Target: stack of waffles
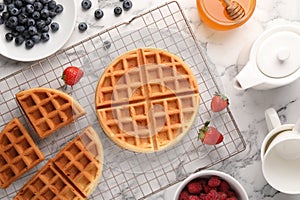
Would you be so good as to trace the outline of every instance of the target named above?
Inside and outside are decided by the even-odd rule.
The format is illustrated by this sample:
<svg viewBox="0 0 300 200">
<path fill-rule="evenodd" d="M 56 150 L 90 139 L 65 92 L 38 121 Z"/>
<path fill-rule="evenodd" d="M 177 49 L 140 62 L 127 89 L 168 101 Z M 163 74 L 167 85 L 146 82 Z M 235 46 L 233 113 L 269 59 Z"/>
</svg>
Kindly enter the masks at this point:
<svg viewBox="0 0 300 200">
<path fill-rule="evenodd" d="M 75 120 L 82 116 L 86 113 L 79 103 L 75 101 L 72 97 L 65 93 L 55 89 L 47 88 L 33 88 L 17 93 L 16 98 L 19 104 L 26 115 L 35 131 L 41 139 L 47 137 L 59 129 L 71 123 Z"/>
<path fill-rule="evenodd" d="M 32 139 L 27 131 L 17 118 L 15 118 L 7 124 L 0 134 L 0 188 L 6 188 L 13 182 L 26 172 L 31 169 L 43 160 L 44 160 L 44 156 Z"/>
<path fill-rule="evenodd" d="M 96 88 L 95 103 L 96 111 L 100 125 L 111 140 L 121 147 L 138 152 L 151 152 L 165 149 L 179 142 L 188 131 L 196 115 L 200 100 L 198 88 L 196 80 L 190 68 L 177 56 L 169 52 L 160 49 L 148 48 L 129 51 L 115 59 L 107 68 L 100 79 Z"/>
<path fill-rule="evenodd" d="M 82 133 L 66 145 L 54 158 L 49 160 L 45 166 L 37 172 L 38 173 L 28 181 L 19 192 L 15 198 L 15 200 L 56 199 L 63 199 L 67 200 L 72 199 L 76 200 L 85 199 L 92 193 L 95 188 L 102 173 L 103 161 L 103 149 L 99 137 L 92 127 L 88 126 Z"/>
</svg>

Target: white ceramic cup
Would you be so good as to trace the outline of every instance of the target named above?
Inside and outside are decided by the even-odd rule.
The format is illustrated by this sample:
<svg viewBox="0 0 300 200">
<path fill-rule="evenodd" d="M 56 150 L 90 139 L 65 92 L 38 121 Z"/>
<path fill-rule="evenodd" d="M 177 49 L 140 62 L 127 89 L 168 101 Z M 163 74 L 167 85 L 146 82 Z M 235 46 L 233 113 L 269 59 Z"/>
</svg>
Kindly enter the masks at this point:
<svg viewBox="0 0 300 200">
<path fill-rule="evenodd" d="M 276 112 L 273 108 L 270 108 L 265 111 L 265 115 L 267 124 L 269 131 L 262 144 L 261 151 L 262 168 L 263 174 L 268 183 L 274 188 L 284 193 L 291 194 L 300 194 L 300 172 L 299 174 L 300 166 L 300 132 L 299 134 L 300 126 L 300 118 L 297 122 L 296 125 L 290 124 L 281 125 L 279 118 Z"/>
</svg>

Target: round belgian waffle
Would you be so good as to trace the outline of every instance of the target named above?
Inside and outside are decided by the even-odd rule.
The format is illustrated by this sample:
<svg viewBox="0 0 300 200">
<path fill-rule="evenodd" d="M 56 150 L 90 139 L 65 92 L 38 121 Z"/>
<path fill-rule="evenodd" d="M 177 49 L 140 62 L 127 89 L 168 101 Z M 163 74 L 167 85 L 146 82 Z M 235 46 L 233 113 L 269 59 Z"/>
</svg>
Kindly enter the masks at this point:
<svg viewBox="0 0 300 200">
<path fill-rule="evenodd" d="M 125 53 L 117 58 L 107 67 L 99 81 L 96 89 L 95 98 L 95 106 L 98 119 L 104 131 L 110 139 L 120 146 L 127 149 L 138 152 L 150 152 L 162 150 L 176 143 L 182 139 L 189 129 L 196 115 L 200 100 L 197 82 L 190 68 L 177 56 L 169 52 L 160 49 L 150 48 L 136 49 Z"/>
</svg>

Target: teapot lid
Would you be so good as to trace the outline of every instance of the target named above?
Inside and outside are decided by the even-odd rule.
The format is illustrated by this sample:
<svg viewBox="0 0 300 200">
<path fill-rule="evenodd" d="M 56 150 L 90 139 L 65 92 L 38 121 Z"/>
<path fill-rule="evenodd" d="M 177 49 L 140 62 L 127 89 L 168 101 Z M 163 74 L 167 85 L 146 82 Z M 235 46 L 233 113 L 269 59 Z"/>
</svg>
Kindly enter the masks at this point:
<svg viewBox="0 0 300 200">
<path fill-rule="evenodd" d="M 300 67 L 300 32 L 295 28 L 290 29 L 275 29 L 266 37 L 262 40 L 257 50 L 256 57 L 257 66 L 262 73 L 269 77 L 274 78 L 283 78 L 291 75 L 297 71 Z"/>
</svg>

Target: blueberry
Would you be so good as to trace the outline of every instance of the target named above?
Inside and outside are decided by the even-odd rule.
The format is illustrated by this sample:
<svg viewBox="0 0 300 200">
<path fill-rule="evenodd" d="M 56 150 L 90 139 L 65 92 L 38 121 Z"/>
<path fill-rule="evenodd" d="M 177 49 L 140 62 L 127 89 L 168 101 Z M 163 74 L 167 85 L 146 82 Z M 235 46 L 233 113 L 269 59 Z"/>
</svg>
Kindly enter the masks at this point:
<svg viewBox="0 0 300 200">
<path fill-rule="evenodd" d="M 31 26 L 29 27 L 28 28 L 28 32 L 31 36 L 37 34 L 37 32 L 38 32 L 36 27 L 35 26 Z"/>
<path fill-rule="evenodd" d="M 4 20 L 2 16 L 0 14 L 0 24 L 1 26 L 4 22 Z"/>
<path fill-rule="evenodd" d="M 58 14 L 54 11 L 49 11 L 49 17 L 51 18 L 53 18 Z"/>
<path fill-rule="evenodd" d="M 40 19 L 40 15 L 41 17 L 40 12 L 36 11 L 35 11 L 32 13 L 32 18 L 36 20 Z"/>
<path fill-rule="evenodd" d="M 126 10 L 130 10 L 128 9 L 132 8 L 132 2 L 129 0 L 125 0 L 123 3 L 123 9 Z"/>
<path fill-rule="evenodd" d="M 39 43 L 41 40 L 41 36 L 38 34 L 34 35 L 31 37 L 31 40 L 35 43 Z"/>
<path fill-rule="evenodd" d="M 40 0 L 41 3 L 44 4 L 44 5 L 49 3 L 51 1 L 49 0 Z"/>
<path fill-rule="evenodd" d="M 21 33 L 25 31 L 25 27 L 22 25 L 18 25 L 18 27 L 17 25 L 15 29 L 16 31 Z"/>
<path fill-rule="evenodd" d="M 91 8 L 92 4 L 93 3 L 89 0 L 82 0 L 81 5 L 84 10 L 87 10 Z"/>
<path fill-rule="evenodd" d="M 26 24 L 28 20 L 27 15 L 23 13 L 20 13 L 18 16 L 18 20 L 20 24 Z"/>
<path fill-rule="evenodd" d="M 122 8 L 120 7 L 116 7 L 115 6 L 114 11 L 115 16 L 118 16 L 122 14 Z"/>
<path fill-rule="evenodd" d="M 10 12 L 11 9 L 15 8 L 15 6 L 12 2 L 11 4 L 7 5 L 7 10 Z"/>
<path fill-rule="evenodd" d="M 101 19 L 104 15 L 104 12 L 100 9 L 96 9 L 94 13 L 94 17 L 97 19 Z"/>
<path fill-rule="evenodd" d="M 52 0 L 48 3 L 48 8 L 51 9 L 55 9 L 56 7 L 56 1 Z"/>
<path fill-rule="evenodd" d="M 33 5 L 35 1 L 36 0 L 25 0 L 25 3 Z"/>
<path fill-rule="evenodd" d="M 31 35 L 30 35 L 28 30 L 25 30 L 22 34 L 22 35 L 24 39 L 27 39 L 31 38 Z"/>
<path fill-rule="evenodd" d="M 26 49 L 31 49 L 34 45 L 35 44 L 33 40 L 29 39 L 25 41 L 25 45 Z"/>
<path fill-rule="evenodd" d="M 42 30 L 46 25 L 46 22 L 44 20 L 40 20 L 36 22 L 36 27 L 38 30 Z"/>
<path fill-rule="evenodd" d="M 49 34 L 47 33 L 42 33 L 41 36 L 41 41 L 45 42 L 49 40 L 50 38 Z"/>
<path fill-rule="evenodd" d="M 87 24 L 84 22 L 80 22 L 78 26 L 78 29 L 82 32 L 86 31 L 87 29 Z"/>
<path fill-rule="evenodd" d="M 42 30 L 40 31 L 44 33 L 49 32 L 49 26 L 45 26 L 41 29 Z"/>
<path fill-rule="evenodd" d="M 59 29 L 59 24 L 57 22 L 53 22 L 50 26 L 51 30 L 54 32 L 58 31 Z"/>
<path fill-rule="evenodd" d="M 45 8 L 41 10 L 40 14 L 42 18 L 47 19 L 49 16 L 49 10 Z"/>
<path fill-rule="evenodd" d="M 10 28 L 15 28 L 18 24 L 18 18 L 16 16 L 12 16 L 10 17 L 9 17 L 7 22 L 10 24 Z"/>
<path fill-rule="evenodd" d="M 103 45 L 105 49 L 109 49 L 111 46 L 111 42 L 106 40 L 106 41 L 103 42 Z"/>
<path fill-rule="evenodd" d="M 15 44 L 19 46 L 20 45 L 24 42 L 24 38 L 23 37 L 19 35 L 19 37 L 18 35 L 15 39 Z"/>
<path fill-rule="evenodd" d="M 7 5 L 12 3 L 12 0 L 5 0 L 3 1 L 5 5 Z"/>
<path fill-rule="evenodd" d="M 34 6 L 30 4 L 27 4 L 25 8 L 27 13 L 30 14 L 32 14 L 35 10 L 34 11 Z"/>
<path fill-rule="evenodd" d="M 15 7 L 11 9 L 10 8 L 9 12 L 11 15 L 16 16 L 22 11 Z"/>
<path fill-rule="evenodd" d="M 40 2 L 36 1 L 35 3 L 34 1 L 33 7 L 34 5 L 34 10 L 39 11 L 41 11 L 43 8 L 43 4 Z"/>
<path fill-rule="evenodd" d="M 20 0 L 15 0 L 14 3 L 15 7 L 18 8 L 22 8 L 23 4 L 24 3 Z"/>
<path fill-rule="evenodd" d="M 27 21 L 27 25 L 28 27 L 33 26 L 36 24 L 34 19 L 30 18 L 28 18 Z"/>
<path fill-rule="evenodd" d="M 53 18 L 49 17 L 45 20 L 45 24 L 48 25 L 50 25 L 52 21 L 52 19 Z"/>
<path fill-rule="evenodd" d="M 10 32 L 9 32 L 5 34 L 6 41 L 10 42 L 11 41 L 12 41 L 14 37 L 12 33 Z"/>
<path fill-rule="evenodd" d="M 20 35 L 20 33 L 18 31 L 14 30 L 11 31 L 11 32 L 14 37 L 16 37 Z"/>
<path fill-rule="evenodd" d="M 0 3 L 0 12 L 4 11 L 5 7 L 4 3 Z"/>
<path fill-rule="evenodd" d="M 4 21 L 7 21 L 10 16 L 10 14 L 6 11 L 5 11 L 2 13 L 2 17 Z"/>
<path fill-rule="evenodd" d="M 61 4 L 57 4 L 54 10 L 55 10 L 55 13 L 59 14 L 63 12 L 64 8 Z"/>
</svg>

